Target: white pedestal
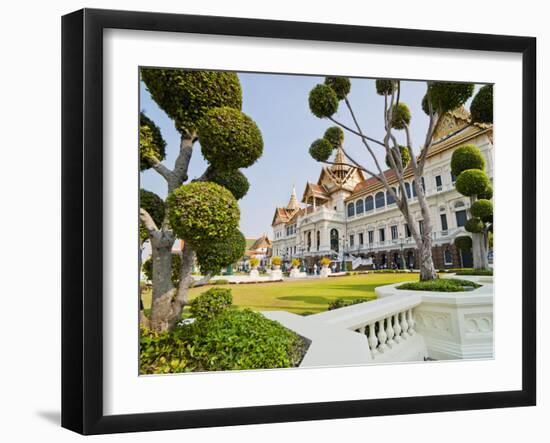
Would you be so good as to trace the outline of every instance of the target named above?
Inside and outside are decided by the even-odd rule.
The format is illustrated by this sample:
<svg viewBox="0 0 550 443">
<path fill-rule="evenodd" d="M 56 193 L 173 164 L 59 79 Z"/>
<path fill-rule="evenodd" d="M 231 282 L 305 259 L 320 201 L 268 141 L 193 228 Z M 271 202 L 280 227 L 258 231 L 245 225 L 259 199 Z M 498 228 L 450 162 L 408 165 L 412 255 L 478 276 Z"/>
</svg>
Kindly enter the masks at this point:
<svg viewBox="0 0 550 443">
<path fill-rule="evenodd" d="M 332 273 L 330 268 L 328 266 L 326 267 L 322 267 L 321 271 L 320 272 L 320 277 L 322 278 L 326 278 Z"/>
<path fill-rule="evenodd" d="M 273 270 L 270 277 L 271 280 L 280 280 L 283 278 L 281 270 Z"/>
<path fill-rule="evenodd" d="M 249 275 L 251 279 L 255 279 L 259 278 L 259 271 L 256 269 L 252 269 L 249 274 Z"/>
</svg>

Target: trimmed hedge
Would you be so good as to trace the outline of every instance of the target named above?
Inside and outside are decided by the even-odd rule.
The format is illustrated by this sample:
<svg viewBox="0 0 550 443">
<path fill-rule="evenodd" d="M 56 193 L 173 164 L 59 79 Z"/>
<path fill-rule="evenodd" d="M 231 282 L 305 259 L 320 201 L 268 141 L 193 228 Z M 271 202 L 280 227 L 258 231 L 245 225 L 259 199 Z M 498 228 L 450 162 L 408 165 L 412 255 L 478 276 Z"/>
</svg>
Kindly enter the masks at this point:
<svg viewBox="0 0 550 443">
<path fill-rule="evenodd" d="M 208 181 L 218 184 L 229 190 L 238 201 L 245 196 L 249 190 L 250 184 L 246 176 L 240 170 L 226 170 L 222 171 L 216 170 L 211 173 L 208 178 Z"/>
<path fill-rule="evenodd" d="M 239 230 L 235 229 L 228 237 L 208 242 L 203 242 L 196 246 L 196 254 L 197 262 L 203 274 L 217 275 L 221 269 L 237 262 L 244 254 L 246 247 L 246 241 L 244 236 Z"/>
<path fill-rule="evenodd" d="M 341 128 L 337 126 L 333 126 L 328 128 L 325 132 L 323 138 L 327 140 L 332 146 L 335 149 L 343 144 L 344 138 L 344 133 Z"/>
<path fill-rule="evenodd" d="M 229 308 L 232 304 L 232 294 L 230 289 L 220 288 L 211 288 L 190 302 L 190 314 L 197 321 L 209 320 Z"/>
<path fill-rule="evenodd" d="M 399 149 L 400 151 L 402 164 L 403 168 L 407 168 L 406 167 L 409 163 L 411 159 L 410 151 L 409 150 L 406 146 L 400 145 L 399 144 Z M 395 148 L 391 148 L 392 155 L 397 166 L 398 161 L 397 158 L 397 153 L 395 150 Z M 392 168 L 391 162 L 388 154 L 386 154 L 385 161 L 388 168 Z"/>
<path fill-rule="evenodd" d="M 364 299 L 360 299 L 346 300 L 342 298 L 338 298 L 329 304 L 327 310 L 332 310 L 357 304 L 367 302 L 370 300 Z"/>
<path fill-rule="evenodd" d="M 434 111 L 439 114 L 452 110 L 464 104 L 472 95 L 474 91 L 474 83 L 441 82 L 429 82 L 427 93 L 431 99 Z M 425 112 L 427 113 L 427 102 Z"/>
<path fill-rule="evenodd" d="M 394 90 L 396 87 L 396 81 L 394 80 L 386 80 L 378 79 L 375 81 L 376 91 L 378 95 L 387 96 L 391 95 Z"/>
<path fill-rule="evenodd" d="M 166 143 L 163 138 L 159 127 L 149 118 L 142 112 L 140 114 L 140 130 L 139 143 L 140 165 L 140 171 L 143 171 L 153 166 L 153 163 L 150 157 L 155 157 L 157 160 L 161 161 L 165 159 L 166 152 L 165 154 Z"/>
<path fill-rule="evenodd" d="M 351 88 L 351 83 L 348 77 L 325 77 L 325 84 L 331 87 L 335 91 L 336 95 L 339 100 L 343 100 L 349 93 Z"/>
<path fill-rule="evenodd" d="M 439 279 L 405 283 L 397 287 L 397 289 L 426 291 L 445 292 L 454 292 L 467 291 L 482 286 L 472 281 L 450 278 L 452 279 Z"/>
<path fill-rule="evenodd" d="M 411 113 L 409 107 L 404 103 L 399 103 L 393 106 L 392 113 L 392 127 L 398 130 L 401 130 L 408 126 L 411 120 Z"/>
<path fill-rule="evenodd" d="M 473 122 L 488 123 L 493 123 L 493 85 L 484 85 L 478 92 L 472 101 L 470 108 L 471 117 Z"/>
<path fill-rule="evenodd" d="M 465 170 L 473 169 L 484 170 L 485 168 L 485 161 L 481 152 L 477 146 L 472 144 L 468 144 L 459 147 L 453 152 L 451 160 L 451 172 L 457 177 Z"/>
<path fill-rule="evenodd" d="M 483 170 L 476 169 L 467 169 L 458 176 L 455 183 L 456 190 L 463 195 L 468 196 L 473 196 L 481 194 L 485 192 L 490 183 L 489 179 Z"/>
<path fill-rule="evenodd" d="M 310 152 L 311 157 L 317 161 L 322 162 L 327 161 L 332 153 L 333 149 L 333 145 L 325 138 L 321 138 L 314 141 L 311 145 L 309 149 L 309 154 Z"/>
</svg>

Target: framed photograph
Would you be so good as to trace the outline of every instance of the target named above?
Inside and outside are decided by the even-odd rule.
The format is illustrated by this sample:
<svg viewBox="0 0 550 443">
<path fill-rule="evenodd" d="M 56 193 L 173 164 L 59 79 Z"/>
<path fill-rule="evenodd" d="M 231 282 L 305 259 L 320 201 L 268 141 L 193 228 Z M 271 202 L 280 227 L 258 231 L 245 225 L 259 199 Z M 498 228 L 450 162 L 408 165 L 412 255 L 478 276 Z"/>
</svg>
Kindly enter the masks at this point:
<svg viewBox="0 0 550 443">
<path fill-rule="evenodd" d="M 523 406 L 536 404 L 536 167 L 536 42 L 535 38 L 217 17 L 84 9 L 62 17 L 62 198 L 62 426 L 83 434 L 93 434 Z"/>
</svg>

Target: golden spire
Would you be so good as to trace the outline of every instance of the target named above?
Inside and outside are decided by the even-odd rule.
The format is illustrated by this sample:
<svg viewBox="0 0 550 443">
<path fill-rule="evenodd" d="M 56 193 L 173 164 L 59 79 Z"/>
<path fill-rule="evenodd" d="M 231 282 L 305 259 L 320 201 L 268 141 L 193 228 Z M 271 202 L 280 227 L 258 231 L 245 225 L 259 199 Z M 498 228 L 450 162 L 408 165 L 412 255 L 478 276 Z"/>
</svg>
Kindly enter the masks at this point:
<svg viewBox="0 0 550 443">
<path fill-rule="evenodd" d="M 296 195 L 295 186 L 293 186 L 293 188 L 291 196 L 288 204 L 286 208 L 286 209 L 291 210 L 295 210 L 299 209 L 299 207 Z"/>
<path fill-rule="evenodd" d="M 331 170 L 333 173 L 341 178 L 346 175 L 350 168 L 347 164 L 347 159 L 343 150 L 340 145 L 337 149 L 334 161 L 337 164 L 332 165 Z"/>
</svg>

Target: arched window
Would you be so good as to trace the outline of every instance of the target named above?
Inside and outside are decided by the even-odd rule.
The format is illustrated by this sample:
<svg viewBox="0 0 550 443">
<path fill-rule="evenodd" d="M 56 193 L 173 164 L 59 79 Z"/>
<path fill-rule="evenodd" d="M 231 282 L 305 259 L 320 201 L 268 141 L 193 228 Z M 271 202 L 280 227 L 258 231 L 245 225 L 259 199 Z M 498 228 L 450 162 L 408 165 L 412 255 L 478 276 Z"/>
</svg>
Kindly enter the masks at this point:
<svg viewBox="0 0 550 443">
<path fill-rule="evenodd" d="M 347 213 L 348 217 L 353 217 L 355 214 L 355 207 L 354 203 L 350 202 L 347 206 Z"/>
<path fill-rule="evenodd" d="M 396 201 L 395 200 L 391 194 L 392 193 L 387 192 L 387 198 L 386 196 L 387 204 L 388 205 L 395 204 Z M 395 192 L 393 193 L 397 193 L 396 189 L 393 186 L 392 189 Z"/>
<path fill-rule="evenodd" d="M 416 184 L 414 180 L 412 182 L 412 189 L 413 197 L 416 197 L 417 195 Z"/>
<path fill-rule="evenodd" d="M 356 206 L 355 210 L 357 215 L 359 215 L 363 213 L 364 211 L 364 203 L 362 199 L 356 201 Z"/>
<path fill-rule="evenodd" d="M 339 250 L 339 235 L 338 230 L 334 229 L 331 229 L 330 234 L 330 246 L 332 251 L 338 252 Z"/>
<path fill-rule="evenodd" d="M 320 248 L 320 231 L 317 231 L 316 236 L 316 240 L 317 250 L 321 249 Z"/>
<path fill-rule="evenodd" d="M 405 187 L 407 199 L 410 199 L 411 197 L 411 188 L 409 182 L 405 182 Z"/>
<path fill-rule="evenodd" d="M 451 250 L 446 249 L 444 252 L 444 257 L 445 265 L 452 265 L 452 255 L 450 251 Z"/>
<path fill-rule="evenodd" d="M 307 250 L 309 251 L 311 250 L 312 240 L 311 236 L 311 232 L 310 230 L 307 234 Z"/>
<path fill-rule="evenodd" d="M 365 200 L 365 213 L 374 209 L 374 201 L 372 196 L 367 196 Z"/>
<path fill-rule="evenodd" d="M 376 208 L 380 208 L 385 206 L 385 196 L 384 192 L 378 192 L 375 196 L 375 204 Z"/>
</svg>

